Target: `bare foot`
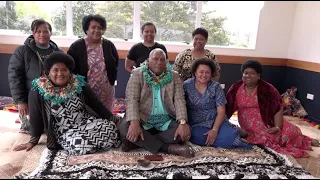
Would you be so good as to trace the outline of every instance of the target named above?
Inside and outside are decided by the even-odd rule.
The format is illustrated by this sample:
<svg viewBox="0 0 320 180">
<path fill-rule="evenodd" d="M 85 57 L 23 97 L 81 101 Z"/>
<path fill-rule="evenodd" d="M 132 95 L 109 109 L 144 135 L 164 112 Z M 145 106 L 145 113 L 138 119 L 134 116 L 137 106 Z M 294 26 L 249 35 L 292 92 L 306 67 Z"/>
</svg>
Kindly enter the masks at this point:
<svg viewBox="0 0 320 180">
<path fill-rule="evenodd" d="M 320 145 L 319 141 L 316 139 L 312 139 L 311 144 L 312 146 L 319 147 Z"/>
</svg>

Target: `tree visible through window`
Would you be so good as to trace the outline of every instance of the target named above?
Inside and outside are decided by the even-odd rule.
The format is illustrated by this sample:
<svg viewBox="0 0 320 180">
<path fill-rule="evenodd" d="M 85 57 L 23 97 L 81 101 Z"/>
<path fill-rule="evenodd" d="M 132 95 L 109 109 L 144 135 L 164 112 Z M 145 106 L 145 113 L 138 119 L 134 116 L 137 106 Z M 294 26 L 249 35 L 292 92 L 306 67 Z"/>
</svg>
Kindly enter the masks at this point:
<svg viewBox="0 0 320 180">
<path fill-rule="evenodd" d="M 72 1 L 72 5 L 73 25 L 73 35 L 78 36 L 84 36 L 85 34 L 82 29 L 82 18 L 86 15 L 90 14 L 94 14 L 95 10 L 95 2 L 89 1 Z M 59 9 L 57 14 L 53 17 L 53 21 L 56 25 L 57 31 L 58 31 L 60 35 L 66 35 L 66 3 L 64 2 L 62 7 Z"/>
<path fill-rule="evenodd" d="M 11 1 L 3 1 L 0 3 L 2 3 L 0 7 L 0 29 L 15 29 L 17 28 L 18 18 L 16 14 L 16 7 L 15 2 Z"/>
<path fill-rule="evenodd" d="M 92 14 L 99 14 L 105 17 L 107 21 L 107 29 L 104 36 L 109 38 L 132 39 L 134 26 L 140 26 L 146 22 L 153 22 L 157 28 L 156 41 L 163 41 L 191 43 L 192 39 L 192 32 L 195 28 L 197 8 L 197 1 L 140 1 L 140 24 L 133 24 L 134 20 L 134 2 L 130 1 L 71 1 L 72 7 L 73 22 L 72 27 L 74 36 L 86 36 L 82 29 L 82 19 L 85 15 Z M 260 11 L 264 5 L 263 1 L 248 2 L 246 1 L 235 2 L 223 1 L 202 1 L 201 26 L 207 29 L 209 33 L 207 45 L 236 47 L 253 48 L 255 47 Z M 63 36 L 67 35 L 66 29 L 67 13 L 65 1 L 0 1 L 0 33 L 4 32 L 7 34 L 30 34 L 30 25 L 33 20 L 37 18 L 42 18 L 50 22 L 53 28 L 53 35 Z"/>
<path fill-rule="evenodd" d="M 207 30 L 209 34 L 207 44 L 211 45 L 228 46 L 230 43 L 229 32 L 224 28 L 224 24 L 225 22 L 228 18 L 224 16 L 216 16 L 213 14 L 217 11 L 214 10 L 210 10 L 206 12 L 203 11 L 202 13 L 201 26 Z M 204 4 L 205 5 L 207 4 L 207 0 Z"/>
<path fill-rule="evenodd" d="M 156 39 L 160 41 L 170 41 L 185 42 L 189 43 L 191 40 L 191 32 L 194 30 L 196 17 L 196 1 L 141 1 L 141 25 L 146 22 L 153 22 L 157 28 L 157 32 Z"/>
<path fill-rule="evenodd" d="M 102 2 L 98 2 L 100 3 L 98 7 L 96 12 L 102 15 L 106 18 L 107 22 L 107 29 L 105 35 L 106 37 L 111 38 L 132 39 L 133 37 L 133 18 L 134 6 L 133 1 L 104 1 Z"/>
<path fill-rule="evenodd" d="M 208 29 L 209 35 L 208 45 L 216 45 L 234 47 L 254 48 L 255 46 L 259 20 L 261 10 L 264 4 L 263 1 L 212 1 L 203 1 L 203 7 L 201 25 L 202 26 Z"/>
<path fill-rule="evenodd" d="M 4 1 L 3 5 L 0 9 L 0 29 L 3 29 L 20 31 L 25 34 L 27 34 L 31 33 L 30 26 L 31 23 L 34 19 L 39 18 L 47 19 L 49 17 L 44 13 L 43 13 L 39 7 L 35 2 L 13 1 Z"/>
<path fill-rule="evenodd" d="M 192 40 L 192 32 L 195 28 L 196 15 L 197 7 L 196 1 L 142 1 L 141 6 L 141 17 L 142 23 L 149 21 L 155 23 L 158 29 L 157 39 L 161 41 L 174 41 L 190 43 Z M 223 27 L 226 17 L 217 17 L 211 16 L 211 11 L 202 14 L 202 26 L 207 29 L 210 33 L 208 41 L 209 44 L 222 45 L 229 45 L 229 39 L 227 31 Z"/>
<path fill-rule="evenodd" d="M 82 19 L 85 15 L 92 14 L 99 14 L 105 17 L 107 22 L 107 29 L 104 35 L 108 38 L 113 38 L 130 39 L 132 38 L 133 24 L 133 2 L 127 1 L 72 1 L 73 21 L 73 34 L 76 36 L 86 36 L 82 29 Z M 63 6 L 59 11 L 53 20 L 57 26 L 58 31 L 62 32 L 62 35 L 66 35 L 66 7 L 65 2 Z"/>
<path fill-rule="evenodd" d="M 51 18 L 54 13 L 55 8 L 59 6 L 61 2 L 46 1 L 44 5 L 43 2 L 35 1 L 1 1 L 0 6 L 0 29 L 6 30 L 6 34 L 31 34 L 31 22 L 35 19 L 41 18 L 49 22 L 53 27 L 53 34 L 55 34 L 55 24 L 51 22 Z"/>
</svg>

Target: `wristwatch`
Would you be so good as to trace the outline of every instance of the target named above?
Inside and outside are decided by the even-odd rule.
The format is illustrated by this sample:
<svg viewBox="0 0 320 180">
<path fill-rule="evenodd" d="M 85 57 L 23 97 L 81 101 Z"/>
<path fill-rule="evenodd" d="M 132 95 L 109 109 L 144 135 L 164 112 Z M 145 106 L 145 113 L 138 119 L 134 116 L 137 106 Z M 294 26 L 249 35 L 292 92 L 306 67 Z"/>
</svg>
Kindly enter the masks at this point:
<svg viewBox="0 0 320 180">
<path fill-rule="evenodd" d="M 184 125 L 186 124 L 186 120 L 185 119 L 181 119 L 179 122 L 179 124 Z"/>
</svg>

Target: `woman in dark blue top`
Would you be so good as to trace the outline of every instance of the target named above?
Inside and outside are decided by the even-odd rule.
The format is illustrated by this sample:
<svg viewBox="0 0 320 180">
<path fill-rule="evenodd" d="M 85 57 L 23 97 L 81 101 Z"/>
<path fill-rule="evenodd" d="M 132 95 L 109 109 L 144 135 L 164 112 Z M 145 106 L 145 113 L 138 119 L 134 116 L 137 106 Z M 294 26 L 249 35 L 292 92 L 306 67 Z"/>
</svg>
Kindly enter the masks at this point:
<svg viewBox="0 0 320 180">
<path fill-rule="evenodd" d="M 125 68 L 130 74 L 135 65 L 135 67 L 140 67 L 140 64 L 144 62 L 148 58 L 151 51 L 157 48 L 158 48 L 162 49 L 165 53 L 166 54 L 166 58 L 168 58 L 167 50 L 166 50 L 165 46 L 159 43 L 155 42 L 155 38 L 156 32 L 157 32 L 156 27 L 153 23 L 149 22 L 142 24 L 141 30 L 141 34 L 143 38 L 143 42 L 140 42 L 134 45 L 129 51 L 127 56 L 125 60 Z"/>
</svg>

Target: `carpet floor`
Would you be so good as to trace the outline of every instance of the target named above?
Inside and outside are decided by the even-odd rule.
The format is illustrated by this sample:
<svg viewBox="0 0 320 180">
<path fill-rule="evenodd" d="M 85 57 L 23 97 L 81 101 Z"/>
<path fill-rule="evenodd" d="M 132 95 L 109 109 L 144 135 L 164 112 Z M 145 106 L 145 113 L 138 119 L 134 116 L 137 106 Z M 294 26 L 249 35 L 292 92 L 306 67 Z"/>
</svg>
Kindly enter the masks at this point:
<svg viewBox="0 0 320 180">
<path fill-rule="evenodd" d="M 308 151 L 310 158 L 298 158 L 296 159 L 291 156 L 281 156 L 271 150 L 256 147 L 255 152 L 236 151 L 226 151 L 222 149 L 198 149 L 196 159 L 188 160 L 189 164 L 182 159 L 176 156 L 165 156 L 164 160 L 161 164 L 153 163 L 153 169 L 146 171 L 140 170 L 135 161 L 147 152 L 123 155 L 118 151 L 111 151 L 101 154 L 78 156 L 74 157 L 66 155 L 63 151 L 55 152 L 48 151 L 45 147 L 46 137 L 44 136 L 40 139 L 40 144 L 27 153 L 25 151 L 17 152 L 12 151 L 13 147 L 23 142 L 27 142 L 30 136 L 25 134 L 18 133 L 20 125 L 14 123 L 18 114 L 0 111 L 0 178 L 25 178 L 33 171 L 32 176 L 57 178 L 64 177 L 67 171 L 68 177 L 76 177 L 80 178 L 93 177 L 112 177 L 119 178 L 123 177 L 139 178 L 133 175 L 140 171 L 141 177 L 152 178 L 159 178 L 163 177 L 172 178 L 180 176 L 186 178 L 191 177 L 196 178 L 203 177 L 212 178 L 216 176 L 219 178 L 260 178 L 267 175 L 271 178 L 282 178 L 294 176 L 297 177 L 320 177 L 320 148 L 313 147 L 313 151 Z M 297 118 L 287 117 L 290 122 L 299 126 L 304 134 L 314 138 L 320 139 L 320 130 L 313 127 Z M 270 161 L 274 165 L 268 164 L 261 159 L 266 156 L 273 157 Z M 254 169 L 262 169 L 269 170 L 277 173 L 263 173 Z M 241 170 L 244 164 L 248 164 L 252 163 L 252 167 L 246 170 Z M 115 168 L 110 168 L 107 174 L 106 164 L 113 164 Z M 214 171 L 202 171 L 203 167 L 210 167 Z M 225 176 L 221 169 L 228 169 L 229 174 Z M 280 169 L 287 169 L 290 174 L 286 174 Z M 179 169 L 183 172 L 192 172 L 190 173 L 180 173 Z M 273 167 L 278 164 L 278 170 Z M 313 176 L 308 176 L 308 171 Z M 252 160 L 247 162 L 245 158 Z M 120 167 L 124 168 L 126 172 L 122 170 Z M 214 158 L 213 156 L 207 154 L 214 154 Z M 256 159 L 256 163 L 252 159 Z"/>
<path fill-rule="evenodd" d="M 196 152 L 194 158 L 186 158 L 179 156 L 164 154 L 160 154 L 164 157 L 164 161 L 153 161 L 148 167 L 143 167 L 137 164 L 137 159 L 143 159 L 144 155 L 151 155 L 149 152 L 141 148 L 130 152 L 122 152 L 117 149 L 112 149 L 108 151 L 100 153 L 78 156 L 69 156 L 66 151 L 49 151 L 45 149 L 40 160 L 40 166 L 32 173 L 23 173 L 13 178 L 17 179 L 41 179 L 45 178 L 56 179 L 63 179 L 67 178 L 78 179 L 130 179 L 134 178 L 153 179 L 177 179 L 195 179 L 202 178 L 237 179 L 241 178 L 248 179 L 275 179 L 315 179 L 312 175 L 297 164 L 293 164 L 286 156 L 281 155 L 267 148 L 266 149 L 258 146 L 254 146 L 253 150 L 234 149 L 230 150 L 218 148 L 206 147 L 202 147 L 190 144 Z"/>
</svg>

